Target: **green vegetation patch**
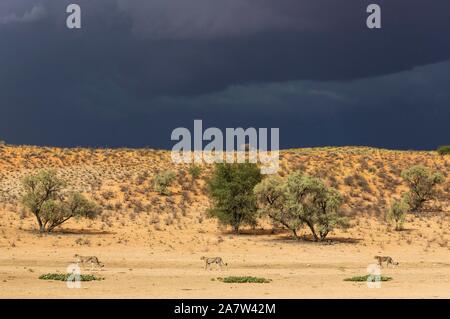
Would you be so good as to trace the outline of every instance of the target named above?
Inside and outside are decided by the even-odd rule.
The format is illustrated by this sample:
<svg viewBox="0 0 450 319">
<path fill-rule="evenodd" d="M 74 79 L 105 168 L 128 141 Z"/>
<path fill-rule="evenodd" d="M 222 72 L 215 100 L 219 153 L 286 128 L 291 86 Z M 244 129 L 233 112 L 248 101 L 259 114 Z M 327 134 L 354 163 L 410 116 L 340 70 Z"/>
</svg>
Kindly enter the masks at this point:
<svg viewBox="0 0 450 319">
<path fill-rule="evenodd" d="M 441 155 L 449 155 L 450 153 L 450 146 L 440 146 L 437 150 L 437 152 Z"/>
<path fill-rule="evenodd" d="M 368 281 L 374 282 L 381 281 L 391 281 L 392 279 L 392 277 L 384 276 L 380 276 L 366 275 L 364 276 L 357 276 L 349 278 L 344 279 L 344 281 L 361 282 L 367 282 L 368 280 L 370 276 L 371 278 L 372 279 Z"/>
<path fill-rule="evenodd" d="M 269 283 L 273 280 L 260 277 L 246 276 L 228 276 L 230 277 L 221 278 L 217 278 L 217 280 L 226 283 Z"/>
<path fill-rule="evenodd" d="M 72 277 L 69 279 L 73 279 L 74 274 L 65 274 L 49 273 L 40 276 L 39 279 L 44 280 L 66 281 L 68 281 L 69 277 Z M 93 275 L 79 275 L 79 280 L 84 282 L 91 281 L 100 281 L 105 279 L 101 277 L 97 277 Z"/>
</svg>

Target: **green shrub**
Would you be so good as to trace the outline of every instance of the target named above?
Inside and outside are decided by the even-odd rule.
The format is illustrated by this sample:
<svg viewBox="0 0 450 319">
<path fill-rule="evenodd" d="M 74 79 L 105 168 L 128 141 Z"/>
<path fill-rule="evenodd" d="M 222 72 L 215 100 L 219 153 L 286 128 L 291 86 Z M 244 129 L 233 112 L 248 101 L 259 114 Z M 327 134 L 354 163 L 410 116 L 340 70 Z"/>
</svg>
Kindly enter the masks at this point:
<svg viewBox="0 0 450 319">
<path fill-rule="evenodd" d="M 436 186 L 444 181 L 444 176 L 439 172 L 435 172 L 428 168 L 421 165 L 417 165 L 403 171 L 401 175 L 408 185 L 411 190 L 406 194 L 405 198 L 412 211 L 418 211 L 422 208 L 424 203 L 434 198 L 435 194 L 435 186 Z"/>
<path fill-rule="evenodd" d="M 199 178 L 202 172 L 202 170 L 200 166 L 196 165 L 191 165 L 188 170 L 188 171 L 191 176 L 193 180 L 195 180 Z"/>
<path fill-rule="evenodd" d="M 63 274 L 53 273 L 49 273 L 40 276 L 39 279 L 44 280 L 66 281 L 71 277 L 69 276 L 73 276 L 73 274 Z M 105 279 L 101 277 L 97 277 L 93 275 L 79 275 L 80 277 L 79 276 L 80 281 L 85 281 L 83 282 L 92 281 L 100 281 Z"/>
<path fill-rule="evenodd" d="M 450 153 L 450 145 L 446 145 L 448 146 L 440 146 L 437 150 L 437 152 L 441 155 L 449 155 Z"/>
<path fill-rule="evenodd" d="M 159 193 L 161 195 L 169 195 L 171 194 L 169 190 L 168 189 L 169 185 L 170 187 L 174 181 L 176 177 L 175 173 L 171 171 L 165 171 L 160 173 L 159 173 L 155 176 L 153 181 L 154 183 L 154 187 L 155 191 Z"/>
<path fill-rule="evenodd" d="M 221 278 L 217 278 L 217 280 L 226 283 L 269 283 L 273 280 L 259 277 L 245 276 L 228 276 L 230 277 Z"/>
<path fill-rule="evenodd" d="M 386 276 L 379 275 L 381 276 L 369 275 L 365 275 L 363 276 L 357 276 L 349 278 L 344 279 L 344 281 L 361 282 L 367 282 L 370 276 L 373 278 L 372 282 L 378 281 L 376 279 L 379 281 L 390 281 L 394 278 Z M 378 277 L 380 278 L 377 278 Z"/>
<path fill-rule="evenodd" d="M 211 178 L 208 182 L 208 192 L 213 201 L 213 208 L 208 211 L 209 216 L 217 218 L 224 225 L 230 225 L 235 233 L 239 233 L 240 227 L 245 224 L 255 226 L 257 214 L 256 199 L 252 189 L 261 181 L 261 175 L 260 170 L 256 164 L 250 163 L 221 163 L 216 165 L 215 169 Z"/>
<path fill-rule="evenodd" d="M 406 215 L 407 211 L 409 210 L 409 206 L 406 199 L 405 198 L 401 200 L 394 200 L 391 205 L 387 213 L 386 217 L 388 221 L 392 223 L 395 227 L 395 230 L 402 230 Z"/>
</svg>

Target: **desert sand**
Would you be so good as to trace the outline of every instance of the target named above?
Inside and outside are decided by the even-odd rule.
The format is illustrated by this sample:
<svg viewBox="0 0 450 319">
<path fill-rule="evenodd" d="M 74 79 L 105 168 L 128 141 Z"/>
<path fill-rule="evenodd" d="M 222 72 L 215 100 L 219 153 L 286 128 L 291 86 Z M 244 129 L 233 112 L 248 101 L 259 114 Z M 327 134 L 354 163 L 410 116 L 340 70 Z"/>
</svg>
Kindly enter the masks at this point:
<svg viewBox="0 0 450 319">
<path fill-rule="evenodd" d="M 210 204 L 204 190 L 204 179 L 212 168 L 204 166 L 203 177 L 193 182 L 186 172 L 187 166 L 171 165 L 169 152 L 153 150 L 105 150 L 42 148 L 29 146 L 1 146 L 0 152 L 0 298 L 450 298 L 450 197 L 450 159 L 431 152 L 406 152 L 359 148 L 327 148 L 291 150 L 282 152 L 282 176 L 293 170 L 301 170 L 322 178 L 340 190 L 347 199 L 343 208 L 352 221 L 351 229 L 334 231 L 329 235 L 330 243 L 311 242 L 307 229 L 301 229 L 302 240 L 293 240 L 289 233 L 281 229 L 274 230 L 267 220 L 254 229 L 244 229 L 241 235 L 232 234 L 229 229 L 219 226 L 216 220 L 207 218 L 206 211 Z M 95 220 L 71 220 L 50 234 L 40 235 L 33 216 L 20 205 L 20 178 L 43 168 L 53 168 L 68 179 L 71 187 L 82 191 L 101 205 L 104 213 Z M 396 231 L 385 221 L 384 214 L 389 201 L 405 189 L 398 172 L 406 167 L 419 163 L 440 170 L 447 180 L 440 188 L 439 198 L 431 203 L 426 211 L 416 214 L 408 214 L 404 231 Z M 64 282 L 38 280 L 39 276 L 46 273 L 65 273 L 68 266 L 75 261 L 74 254 L 95 255 L 106 265 L 100 269 L 82 268 L 82 273 L 104 277 L 103 281 L 81 282 L 81 289 L 69 289 Z M 382 274 L 394 278 L 388 282 L 382 282 L 380 288 L 368 288 L 366 283 L 345 282 L 345 278 L 367 274 L 367 266 L 375 262 L 373 255 L 389 255 L 399 262 L 398 267 L 382 269 Z M 170 168 L 179 175 L 170 196 L 160 196 L 151 190 L 151 179 L 156 171 Z M 217 277 L 236 276 L 262 276 L 273 281 L 263 284 L 229 284 L 220 282 Z M 221 256 L 229 265 L 223 269 L 204 270 L 200 256 Z"/>
</svg>

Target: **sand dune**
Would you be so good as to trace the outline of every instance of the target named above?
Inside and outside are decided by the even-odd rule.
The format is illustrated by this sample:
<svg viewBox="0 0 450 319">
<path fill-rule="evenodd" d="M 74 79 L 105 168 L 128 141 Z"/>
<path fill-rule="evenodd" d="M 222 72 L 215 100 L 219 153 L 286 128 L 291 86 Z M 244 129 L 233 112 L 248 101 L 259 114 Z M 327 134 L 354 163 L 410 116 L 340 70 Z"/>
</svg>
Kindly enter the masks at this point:
<svg viewBox="0 0 450 319">
<path fill-rule="evenodd" d="M 202 179 L 193 182 L 186 171 L 187 166 L 170 164 L 170 154 L 164 151 L 150 150 L 105 150 L 43 148 L 28 146 L 1 146 L 0 151 L 0 298 L 305 298 L 450 298 L 450 195 L 450 159 L 431 152 L 407 152 L 360 148 L 325 148 L 282 151 L 282 176 L 293 170 L 301 170 L 322 178 L 329 184 L 338 188 L 345 197 L 344 211 L 351 218 L 352 227 L 345 231 L 337 230 L 330 234 L 331 244 L 311 242 L 306 228 L 301 231 L 304 240 L 294 241 L 288 232 L 279 229 L 273 234 L 269 221 L 264 221 L 254 230 L 246 230 L 240 235 L 234 235 L 206 216 L 205 211 L 209 206 Z M 95 221 L 71 220 L 51 234 L 38 235 L 34 218 L 20 204 L 20 178 L 32 172 L 49 167 L 54 168 L 69 181 L 70 187 L 82 191 L 102 206 L 103 214 Z M 420 163 L 439 170 L 446 176 L 446 182 L 440 186 L 438 199 L 430 203 L 425 212 L 408 215 L 404 231 L 394 231 L 384 219 L 384 212 L 391 199 L 405 190 L 399 172 L 406 167 Z M 95 255 L 106 265 L 102 270 L 81 269 L 83 274 L 91 273 L 106 278 L 102 281 L 83 282 L 81 289 L 69 289 L 64 282 L 38 280 L 39 276 L 46 273 L 64 273 L 76 254 Z M 391 256 L 401 264 L 395 268 L 382 268 L 382 274 L 393 277 L 392 281 L 382 283 L 380 289 L 369 289 L 365 283 L 344 282 L 345 278 L 366 274 L 368 265 L 375 262 L 372 256 L 380 254 Z M 151 189 L 151 178 L 157 171 L 170 169 L 178 174 L 171 196 L 160 196 Z M 265 277 L 273 281 L 266 284 L 225 284 L 216 278 L 235 275 Z M 225 269 L 203 270 L 202 255 L 221 256 L 230 265 Z M 207 176 L 212 168 L 204 166 L 202 175 Z"/>
</svg>

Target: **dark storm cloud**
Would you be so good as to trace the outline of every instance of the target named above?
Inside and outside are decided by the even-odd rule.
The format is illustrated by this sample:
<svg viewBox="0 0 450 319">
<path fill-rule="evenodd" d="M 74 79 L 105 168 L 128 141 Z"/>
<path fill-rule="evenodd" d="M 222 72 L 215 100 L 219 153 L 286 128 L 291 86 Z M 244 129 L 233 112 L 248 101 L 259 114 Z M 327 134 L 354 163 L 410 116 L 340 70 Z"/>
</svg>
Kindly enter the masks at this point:
<svg viewBox="0 0 450 319">
<path fill-rule="evenodd" d="M 355 0 L 151 0 L 147 1 L 127 0 L 1 0 L 0 8 L 0 138 L 19 143 L 70 145 L 138 145 L 170 146 L 169 132 L 180 123 L 187 125 L 196 115 L 212 122 L 237 123 L 235 114 L 222 108 L 225 98 L 239 116 L 241 126 L 276 126 L 265 119 L 277 119 L 276 125 L 291 132 L 294 126 L 291 114 L 332 121 L 331 114 L 344 124 L 355 104 L 344 87 L 334 85 L 323 87 L 319 84 L 355 81 L 361 85 L 351 86 L 355 94 L 370 90 L 364 78 L 393 74 L 416 67 L 448 60 L 450 56 L 450 2 L 446 0 L 375 1 Z M 82 6 L 83 28 L 75 31 L 65 28 L 66 6 L 74 1 Z M 367 4 L 375 2 L 382 6 L 383 26 L 382 30 L 368 30 L 365 25 Z M 368 103 L 361 116 L 386 109 L 385 104 Z M 399 102 L 420 113 L 423 106 L 405 98 Z M 316 83 L 305 92 L 296 84 L 301 83 Z M 255 116 L 255 109 L 265 106 L 271 111 Z M 345 131 L 334 137 L 340 142 L 349 137 Z M 388 88 L 382 88 L 378 94 L 390 96 Z M 289 116 L 278 116 L 279 110 L 285 110 Z M 256 90 L 254 86 L 260 86 L 268 90 Z M 432 95 L 435 87 L 426 87 Z"/>
<path fill-rule="evenodd" d="M 282 147 L 341 145 L 368 145 L 390 148 L 430 149 L 449 142 L 450 132 L 446 123 L 450 115 L 450 62 L 444 62 L 390 75 L 343 82 L 302 81 L 285 83 L 273 83 L 232 87 L 224 91 L 190 98 L 161 98 L 154 102 L 169 113 L 178 110 L 189 110 L 195 117 L 207 119 L 205 126 L 215 126 L 223 128 L 227 125 L 234 127 L 240 126 L 243 122 L 250 126 L 261 127 L 280 127 Z M 192 127 L 192 119 L 185 115 L 187 119 L 180 126 Z M 247 108 L 242 108 L 243 103 Z"/>
<path fill-rule="evenodd" d="M 138 94 L 143 96 L 200 94 L 224 89 L 230 85 L 260 82 L 287 81 L 304 79 L 321 80 L 348 80 L 363 77 L 393 73 L 420 65 L 442 61 L 450 58 L 450 42 L 444 39 L 450 35 L 450 25 L 449 20 L 450 2 L 435 1 L 431 7 L 424 1 L 383 1 L 383 30 L 374 32 L 367 29 L 365 25 L 367 1 L 353 0 L 349 1 L 247 0 L 217 1 L 200 0 L 190 1 L 160 1 L 147 2 L 124 1 L 119 2 L 119 11 L 123 11 L 130 19 L 131 33 L 135 38 L 145 60 L 138 58 L 123 62 L 121 69 L 126 79 L 121 85 L 129 85 Z"/>
<path fill-rule="evenodd" d="M 0 35 L 8 42 L 2 41 L 1 48 L 6 56 L 1 63 L 13 66 L 12 72 L 20 71 L 20 80 L 28 79 L 35 66 L 25 70 L 19 66 L 25 62 L 41 64 L 40 69 L 48 71 L 47 80 L 60 82 L 60 76 L 66 74 L 70 80 L 77 81 L 79 74 L 95 81 L 107 78 L 139 95 L 145 96 L 198 94 L 224 89 L 230 85 L 257 82 L 287 81 L 304 79 L 321 80 L 345 80 L 395 72 L 416 66 L 445 60 L 450 57 L 450 24 L 449 19 L 450 1 L 435 0 L 432 5 L 423 0 L 403 1 L 379 1 L 383 9 L 383 30 L 371 31 L 365 27 L 366 7 L 371 1 L 351 0 L 345 1 L 323 0 L 308 1 L 288 0 L 245 0 L 213 1 L 209 0 L 93 1 L 78 1 L 83 10 L 83 31 L 72 32 L 64 28 L 65 6 L 71 1 L 48 1 L 24 0 L 1 5 L 0 19 L 23 19 L 37 11 L 48 10 L 48 19 L 23 26 L 11 24 L 0 27 Z"/>
<path fill-rule="evenodd" d="M 31 23 L 45 18 L 47 14 L 47 13 L 44 7 L 40 5 L 34 5 L 30 10 L 30 11 L 25 12 L 22 16 L 18 16 L 14 13 L 12 13 L 6 16 L 1 17 L 0 20 L 0 24 L 5 24 L 26 23 Z"/>
</svg>

